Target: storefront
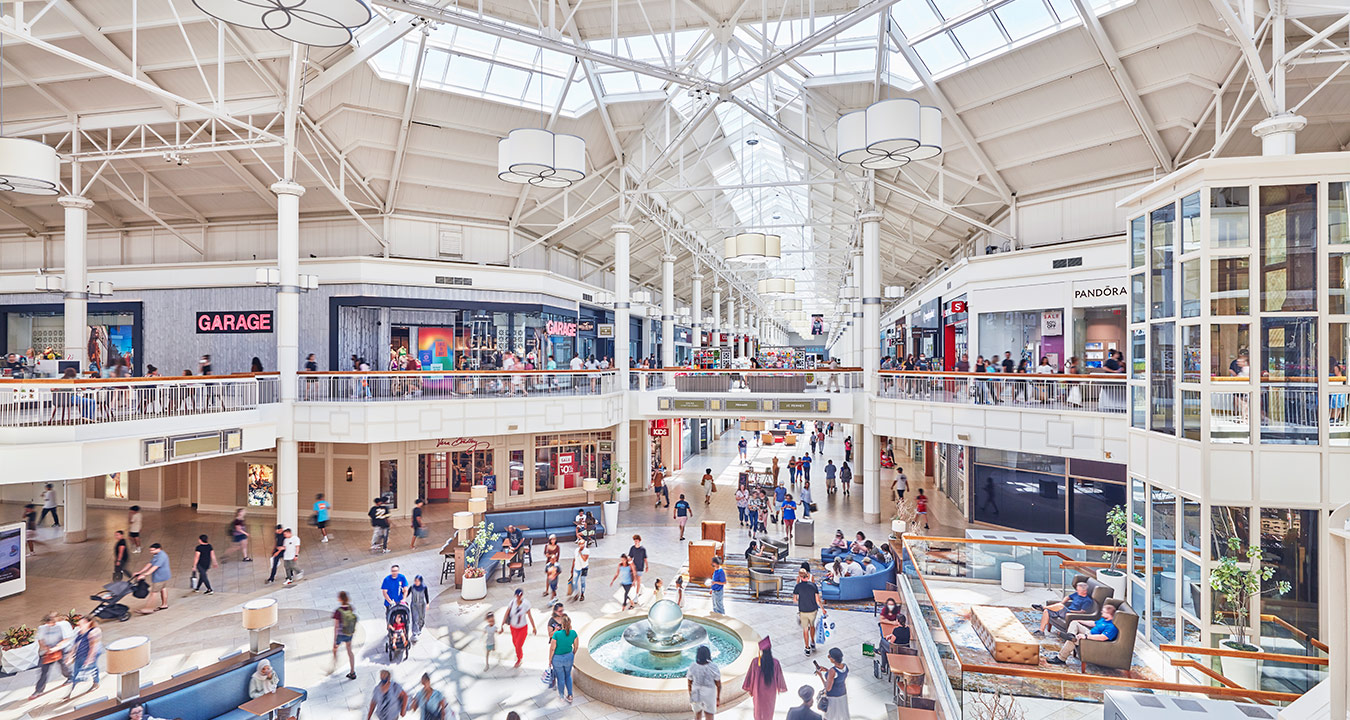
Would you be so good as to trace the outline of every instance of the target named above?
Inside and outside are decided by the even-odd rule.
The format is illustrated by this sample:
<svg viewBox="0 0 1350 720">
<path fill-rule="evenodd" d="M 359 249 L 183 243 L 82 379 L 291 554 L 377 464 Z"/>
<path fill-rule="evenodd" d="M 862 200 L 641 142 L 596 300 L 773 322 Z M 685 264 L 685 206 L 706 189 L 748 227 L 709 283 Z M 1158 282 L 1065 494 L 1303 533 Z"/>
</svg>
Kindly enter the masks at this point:
<svg viewBox="0 0 1350 720">
<path fill-rule="evenodd" d="M 966 516 L 967 510 L 965 501 L 967 476 L 968 448 L 963 445 L 936 443 L 938 460 L 935 480 L 938 491 L 948 497 Z"/>
<path fill-rule="evenodd" d="M 1042 357 L 1048 358 L 1057 371 L 1062 370 L 1064 341 L 1064 310 L 1060 308 L 1050 309 L 979 313 L 979 354 L 988 357 L 1003 357 L 1005 352 L 1011 352 L 1013 361 L 1019 364 L 1025 359 L 1027 365 L 1026 372 L 1034 372 Z"/>
<path fill-rule="evenodd" d="M 932 361 L 941 359 L 942 349 L 942 302 L 940 297 L 924 304 L 907 318 L 910 333 L 907 354 L 914 354 L 917 359 L 920 355 Z"/>
<path fill-rule="evenodd" d="M 83 339 L 87 360 L 84 371 L 103 376 L 123 358 L 129 363 L 135 376 L 142 374 L 142 339 L 142 304 L 138 302 L 90 303 L 88 307 L 86 333 Z M 59 358 L 65 345 L 63 304 L 8 305 L 0 315 L 0 332 L 6 340 L 4 352 L 25 355 L 31 348 L 34 358 Z"/>
<path fill-rule="evenodd" d="M 950 371 L 955 369 L 962 356 L 968 353 L 968 320 L 969 314 L 968 303 L 964 295 L 943 304 L 943 338 L 942 369 Z"/>
<path fill-rule="evenodd" d="M 588 307 L 583 305 L 579 310 L 577 324 L 577 340 L 578 354 L 585 358 L 591 357 L 612 359 L 614 355 L 613 327 L 614 315 L 612 311 Z"/>
<path fill-rule="evenodd" d="M 681 326 L 676 326 L 674 331 L 675 347 L 675 356 L 676 364 L 682 366 L 688 366 L 692 361 L 692 328 Z"/>
<path fill-rule="evenodd" d="M 1073 320 L 1074 356 L 1078 357 L 1085 371 L 1092 372 L 1101 371 L 1109 351 L 1123 351 L 1125 347 L 1127 324 L 1126 307 L 1128 296 L 1126 281 L 1122 279 L 1078 281 L 1073 284 Z"/>
<path fill-rule="evenodd" d="M 1127 504 L 1126 465 L 972 447 L 971 470 L 968 483 L 968 519 L 1023 531 L 1073 534 L 1086 544 L 1106 545 L 1113 543 L 1106 533 L 1106 514 L 1114 507 Z"/>
</svg>

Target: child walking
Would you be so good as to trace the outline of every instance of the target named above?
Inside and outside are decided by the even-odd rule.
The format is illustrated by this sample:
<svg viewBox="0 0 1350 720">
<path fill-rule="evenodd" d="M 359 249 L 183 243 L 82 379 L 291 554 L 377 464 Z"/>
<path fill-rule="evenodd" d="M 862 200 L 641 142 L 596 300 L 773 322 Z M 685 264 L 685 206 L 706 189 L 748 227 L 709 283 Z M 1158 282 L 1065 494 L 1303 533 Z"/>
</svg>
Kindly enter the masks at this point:
<svg viewBox="0 0 1350 720">
<path fill-rule="evenodd" d="M 485 668 L 490 667 L 491 659 L 495 652 L 497 630 L 494 620 L 494 615 L 491 611 L 486 614 L 486 623 L 483 629 L 483 634 L 485 645 Z"/>
</svg>

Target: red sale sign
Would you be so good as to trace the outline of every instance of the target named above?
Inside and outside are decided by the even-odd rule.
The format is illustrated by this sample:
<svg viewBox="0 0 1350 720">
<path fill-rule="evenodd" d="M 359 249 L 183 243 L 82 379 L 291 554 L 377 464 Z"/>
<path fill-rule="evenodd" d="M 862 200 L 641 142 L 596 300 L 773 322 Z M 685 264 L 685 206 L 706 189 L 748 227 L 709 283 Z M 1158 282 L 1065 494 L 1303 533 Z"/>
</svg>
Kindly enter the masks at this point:
<svg viewBox="0 0 1350 720">
<path fill-rule="evenodd" d="M 561 475 L 569 475 L 578 471 L 577 464 L 577 453 L 559 453 L 557 457 L 557 473 Z"/>
</svg>

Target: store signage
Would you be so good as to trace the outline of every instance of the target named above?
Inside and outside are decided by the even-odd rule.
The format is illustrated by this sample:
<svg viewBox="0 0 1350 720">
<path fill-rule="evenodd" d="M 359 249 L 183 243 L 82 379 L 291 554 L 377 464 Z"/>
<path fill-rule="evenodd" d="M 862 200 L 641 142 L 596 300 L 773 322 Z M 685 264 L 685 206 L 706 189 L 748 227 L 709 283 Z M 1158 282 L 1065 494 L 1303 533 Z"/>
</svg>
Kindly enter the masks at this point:
<svg viewBox="0 0 1350 720">
<path fill-rule="evenodd" d="M 675 332 L 675 341 L 681 343 L 690 343 L 692 338 L 692 333 L 690 328 L 682 327 L 676 327 Z"/>
<path fill-rule="evenodd" d="M 597 326 L 597 337 L 602 338 L 614 338 L 615 327 L 614 324 L 601 324 Z"/>
<path fill-rule="evenodd" d="M 578 326 L 576 322 L 551 320 L 547 322 L 546 330 L 548 335 L 552 336 L 569 337 L 575 337 L 577 334 Z"/>
<path fill-rule="evenodd" d="M 1124 305 L 1128 302 L 1128 288 L 1125 280 L 1119 279 L 1104 279 L 1100 280 L 1075 281 L 1073 285 L 1073 306 L 1080 307 Z"/>
<path fill-rule="evenodd" d="M 954 314 L 965 313 L 968 311 L 967 302 L 962 300 L 953 300 L 950 304 L 949 314 Z"/>
<path fill-rule="evenodd" d="M 576 326 L 578 332 L 594 332 L 596 327 L 594 320 L 579 320 Z"/>
<path fill-rule="evenodd" d="M 456 438 L 452 439 L 437 439 L 435 447 L 439 448 L 444 447 L 452 448 L 453 451 L 484 451 L 492 449 L 492 443 L 488 441 L 466 438 Z"/>
<path fill-rule="evenodd" d="M 578 471 L 577 453 L 571 452 L 566 453 L 559 453 L 557 456 L 557 472 L 561 475 L 570 475 Z"/>
<path fill-rule="evenodd" d="M 653 437 L 668 437 L 670 434 L 670 429 L 667 427 L 652 425 L 649 429 L 650 435 Z"/>
<path fill-rule="evenodd" d="M 1042 336 L 1058 336 L 1063 335 L 1063 310 L 1046 310 L 1042 312 L 1041 325 L 1041 332 Z"/>
<path fill-rule="evenodd" d="M 240 311 L 238 312 L 196 312 L 196 326 L 198 334 L 243 333 L 273 333 L 273 311 Z"/>
</svg>

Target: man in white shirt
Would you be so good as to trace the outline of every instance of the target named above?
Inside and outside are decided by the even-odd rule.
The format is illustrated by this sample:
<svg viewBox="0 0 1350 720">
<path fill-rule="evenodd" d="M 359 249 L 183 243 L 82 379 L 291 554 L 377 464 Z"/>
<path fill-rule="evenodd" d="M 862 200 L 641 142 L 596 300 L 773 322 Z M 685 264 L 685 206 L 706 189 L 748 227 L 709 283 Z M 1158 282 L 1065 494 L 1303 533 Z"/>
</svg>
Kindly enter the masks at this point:
<svg viewBox="0 0 1350 720">
<path fill-rule="evenodd" d="M 287 527 L 283 534 L 283 558 L 286 575 L 285 585 L 292 585 L 294 581 L 303 577 L 303 573 L 298 569 L 298 556 L 300 544 L 300 540 L 291 529 Z"/>
<path fill-rule="evenodd" d="M 869 575 L 874 574 L 879 571 L 874 563 L 873 565 L 871 558 L 864 558 L 862 566 L 862 575 Z"/>
<path fill-rule="evenodd" d="M 56 494 L 51 483 L 47 483 L 44 490 L 41 495 L 43 503 L 42 511 L 38 521 L 38 526 L 50 514 L 52 517 L 54 527 L 60 527 L 60 521 L 57 512 L 57 505 Z"/>
<path fill-rule="evenodd" d="M 850 556 L 850 559 L 846 561 L 843 567 L 845 577 L 854 577 L 864 575 L 864 567 L 857 562 L 858 561 Z"/>
<path fill-rule="evenodd" d="M 580 370 L 584 369 L 584 362 L 579 355 L 573 357 L 570 362 L 570 370 Z"/>
</svg>

